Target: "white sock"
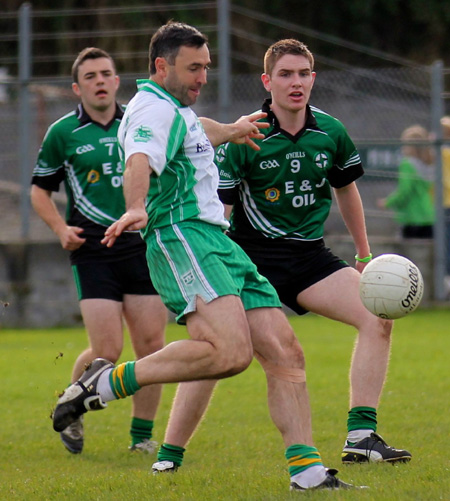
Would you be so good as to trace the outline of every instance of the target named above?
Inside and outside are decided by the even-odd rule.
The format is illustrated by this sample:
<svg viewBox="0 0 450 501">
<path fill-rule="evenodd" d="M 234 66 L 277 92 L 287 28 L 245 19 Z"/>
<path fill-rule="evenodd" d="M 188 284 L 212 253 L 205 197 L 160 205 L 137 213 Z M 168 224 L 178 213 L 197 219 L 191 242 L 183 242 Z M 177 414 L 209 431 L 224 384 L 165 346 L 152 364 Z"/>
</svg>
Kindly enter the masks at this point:
<svg viewBox="0 0 450 501">
<path fill-rule="evenodd" d="M 373 429 L 360 429 L 358 430 L 353 430 L 349 432 L 348 433 L 347 438 L 347 442 L 356 443 L 362 440 L 367 437 L 369 437 L 372 432 L 373 434 Z"/>
<path fill-rule="evenodd" d="M 318 485 L 323 482 L 326 478 L 326 468 L 322 465 L 317 465 L 308 468 L 305 470 L 291 477 L 291 482 L 295 482 L 300 486 L 304 488 L 310 488 Z"/>
<path fill-rule="evenodd" d="M 109 380 L 109 375 L 113 369 L 106 369 L 100 376 L 97 385 L 97 391 L 100 396 L 104 402 L 112 401 L 117 399 L 112 390 Z"/>
</svg>

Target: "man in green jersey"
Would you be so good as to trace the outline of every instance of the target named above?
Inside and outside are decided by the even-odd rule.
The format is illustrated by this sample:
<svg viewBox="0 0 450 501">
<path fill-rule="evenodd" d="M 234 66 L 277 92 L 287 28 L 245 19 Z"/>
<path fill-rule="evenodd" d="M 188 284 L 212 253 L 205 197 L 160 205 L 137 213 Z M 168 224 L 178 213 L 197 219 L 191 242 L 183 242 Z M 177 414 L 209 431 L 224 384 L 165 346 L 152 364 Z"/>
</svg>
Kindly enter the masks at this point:
<svg viewBox="0 0 450 501">
<path fill-rule="evenodd" d="M 378 318 L 365 309 L 359 298 L 359 274 L 372 257 L 366 233 L 363 208 L 355 180 L 363 174 L 359 154 L 344 127 L 338 120 L 308 104 L 315 77 L 313 56 L 305 45 L 294 39 L 278 41 L 266 51 L 262 83 L 271 96 L 261 109 L 268 114 L 270 127 L 264 131 L 265 138 L 259 143 L 261 150 L 253 150 L 229 143 L 219 148 L 215 159 L 220 173 L 219 194 L 229 216 L 234 206 L 229 236 L 245 250 L 262 274 L 274 285 L 282 302 L 299 314 L 310 311 L 355 327 L 358 331 L 350 373 L 351 392 L 347 439 L 341 456 L 344 463 L 375 461 L 399 462 L 411 460 L 410 452 L 389 447 L 377 432 L 377 409 L 388 365 L 392 322 Z M 158 453 L 158 461 L 153 465 L 154 473 L 175 470 L 181 463 L 185 447 L 201 417 L 198 409 L 205 410 L 214 386 L 213 381 L 180 384 L 164 442 Z M 323 228 L 331 206 L 331 188 L 333 188 L 342 216 L 353 238 L 356 249 L 356 269 L 350 267 L 326 247 L 323 240 Z M 170 453 L 175 446 L 181 451 L 178 457 Z"/>
<path fill-rule="evenodd" d="M 89 338 L 89 347 L 79 355 L 73 368 L 72 381 L 76 381 L 82 374 L 86 365 L 99 356 L 116 362 L 120 356 L 123 345 L 123 318 L 126 321 L 136 356 L 140 358 L 163 347 L 167 311 L 151 282 L 145 256 L 145 244 L 137 232 L 123 234 L 114 248 L 107 248 L 101 242 L 106 228 L 120 217 L 125 207 L 122 188 L 123 176 L 117 145 L 117 132 L 124 110 L 116 101 L 119 80 L 112 58 L 103 50 L 91 47 L 82 51 L 73 64 L 73 92 L 82 100 L 76 110 L 69 113 L 51 125 L 43 141 L 33 174 L 31 195 L 32 203 L 36 211 L 60 239 L 62 247 L 69 252 L 83 319 Z M 161 394 L 161 385 L 144 388 L 133 397 L 130 450 L 152 452 L 157 444 L 152 439 L 153 422 Z M 63 444 L 73 454 L 81 453 L 84 441 L 83 424 L 81 417 L 60 433 Z M 64 180 L 68 198 L 66 220 L 61 216 L 51 197 Z"/>
<path fill-rule="evenodd" d="M 261 137 L 256 121 L 266 115 L 259 113 L 227 125 L 205 120 L 202 124 L 189 106 L 195 103 L 205 82 L 210 60 L 206 37 L 191 26 L 172 22 L 161 27 L 152 38 L 150 46 L 150 80 L 138 80 L 138 92 L 129 104 L 118 134 L 125 161 L 124 188 L 127 212 L 106 231 L 104 242 L 110 247 L 124 230 L 142 229 L 147 246 L 147 256 L 152 279 L 165 304 L 176 313 L 179 322 L 186 323 L 190 339 L 171 343 L 158 352 L 136 362 L 128 362 L 117 367 L 102 359 L 97 359 L 75 385 L 68 388 L 60 398 L 53 417 L 54 430 L 58 431 L 87 410 L 103 408 L 107 401 L 128 396 L 144 385 L 169 382 L 211 380 L 232 376 L 246 369 L 255 354 L 264 369 L 267 377 L 271 417 L 281 433 L 285 444 L 292 489 L 304 490 L 314 488 L 346 488 L 351 487 L 336 478 L 336 470 L 328 470 L 323 465 L 318 451 L 313 444 L 309 403 L 305 377 L 303 352 L 284 314 L 274 288 L 257 272 L 256 267 L 237 244 L 222 232 L 229 226 L 217 194 L 218 172 L 214 162 L 214 146 L 226 141 L 252 144 L 252 138 Z M 181 452 L 175 448 L 173 454 Z"/>
</svg>

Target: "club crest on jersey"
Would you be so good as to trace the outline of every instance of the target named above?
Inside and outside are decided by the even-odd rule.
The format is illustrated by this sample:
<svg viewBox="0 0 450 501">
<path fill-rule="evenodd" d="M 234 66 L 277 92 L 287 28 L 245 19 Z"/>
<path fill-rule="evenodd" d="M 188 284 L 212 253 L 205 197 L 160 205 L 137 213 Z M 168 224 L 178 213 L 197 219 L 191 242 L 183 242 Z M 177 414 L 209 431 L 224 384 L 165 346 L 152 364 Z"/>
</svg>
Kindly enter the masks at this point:
<svg viewBox="0 0 450 501">
<path fill-rule="evenodd" d="M 321 153 L 317 153 L 314 157 L 314 161 L 317 166 L 318 167 L 322 169 L 327 168 L 328 164 L 328 157 L 326 153 L 320 152 Z"/>
<path fill-rule="evenodd" d="M 280 191 L 276 188 L 270 188 L 265 191 L 265 196 L 267 201 L 268 200 L 270 202 L 274 202 L 278 200 L 280 196 Z"/>
<path fill-rule="evenodd" d="M 95 170 L 90 170 L 87 176 L 87 179 L 88 183 L 94 184 L 98 182 L 100 178 L 100 174 L 99 172 Z"/>
<path fill-rule="evenodd" d="M 140 126 L 140 127 L 135 130 L 133 137 L 134 142 L 148 142 L 152 139 L 153 135 L 152 129 L 150 127 L 143 125 Z"/>
<path fill-rule="evenodd" d="M 226 152 L 224 147 L 222 146 L 221 146 L 217 149 L 216 154 L 215 161 L 218 163 L 220 163 L 224 161 L 226 157 Z"/>
</svg>

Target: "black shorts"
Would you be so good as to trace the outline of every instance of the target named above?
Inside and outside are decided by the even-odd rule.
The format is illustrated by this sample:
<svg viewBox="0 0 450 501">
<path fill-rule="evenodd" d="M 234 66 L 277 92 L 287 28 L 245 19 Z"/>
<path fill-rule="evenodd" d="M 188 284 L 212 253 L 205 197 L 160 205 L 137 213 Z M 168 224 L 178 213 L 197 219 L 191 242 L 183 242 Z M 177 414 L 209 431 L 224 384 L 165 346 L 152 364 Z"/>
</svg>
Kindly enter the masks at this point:
<svg viewBox="0 0 450 501">
<path fill-rule="evenodd" d="M 433 225 L 406 225 L 402 227 L 402 238 L 406 238 L 430 239 L 433 238 Z"/>
<path fill-rule="evenodd" d="M 303 242 L 268 242 L 264 245 L 237 238 L 231 235 L 232 239 L 242 247 L 256 265 L 260 274 L 266 277 L 276 290 L 282 303 L 301 316 L 309 311 L 297 304 L 297 297 L 299 293 L 330 275 L 338 270 L 350 266 L 346 262 L 335 255 L 325 245 L 323 240 Z"/>
<path fill-rule="evenodd" d="M 144 252 L 134 256 L 116 261 L 106 262 L 91 262 L 72 265 L 73 272 L 79 300 L 86 299 L 108 299 L 122 302 L 124 294 L 145 295 L 158 295 L 150 279 L 146 258 Z"/>
</svg>

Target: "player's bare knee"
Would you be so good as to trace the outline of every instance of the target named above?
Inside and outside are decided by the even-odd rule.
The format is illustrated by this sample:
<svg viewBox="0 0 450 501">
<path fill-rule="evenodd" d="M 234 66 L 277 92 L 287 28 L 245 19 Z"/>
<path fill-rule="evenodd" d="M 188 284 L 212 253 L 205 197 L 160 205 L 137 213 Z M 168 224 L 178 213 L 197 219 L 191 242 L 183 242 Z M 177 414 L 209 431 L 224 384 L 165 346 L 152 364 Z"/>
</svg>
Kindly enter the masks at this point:
<svg viewBox="0 0 450 501">
<path fill-rule="evenodd" d="M 361 336 L 368 336 L 368 338 L 374 340 L 377 338 L 389 342 L 390 340 L 393 327 L 393 320 L 382 319 L 373 315 L 370 315 L 370 319 L 366 323 L 362 324 L 358 327 L 360 337 Z"/>
<path fill-rule="evenodd" d="M 218 374 L 222 377 L 226 377 L 238 374 L 246 369 L 252 361 L 253 357 L 253 350 L 251 344 L 249 343 L 243 345 L 237 349 L 221 350 L 216 359 L 216 363 Z"/>
<path fill-rule="evenodd" d="M 136 357 L 139 359 L 156 352 L 160 350 L 164 347 L 164 341 L 163 337 L 153 338 L 149 339 L 145 342 L 140 344 L 139 347 L 135 347 Z"/>
<path fill-rule="evenodd" d="M 233 357 L 231 357 L 229 361 L 230 369 L 231 373 L 237 374 L 245 370 L 249 366 L 252 361 L 253 357 L 253 350 L 240 350 L 239 353 L 235 353 Z"/>
<path fill-rule="evenodd" d="M 256 352 L 255 355 L 265 372 L 268 379 L 273 378 L 291 383 L 306 383 L 306 373 L 304 364 L 304 360 L 299 365 L 291 364 L 291 361 L 285 361 L 278 359 L 274 361 L 266 359 Z"/>
<path fill-rule="evenodd" d="M 278 358 L 283 361 L 286 366 L 293 367 L 297 367 L 303 369 L 305 368 L 305 355 L 300 343 L 296 337 L 292 329 L 290 329 L 282 340 L 282 342 L 278 348 L 279 354 Z"/>
<path fill-rule="evenodd" d="M 110 362 L 115 363 L 117 362 L 121 354 L 122 348 L 111 346 L 109 347 L 104 347 L 96 352 L 94 351 L 95 356 L 93 357 L 96 358 L 103 358 L 110 361 Z"/>
<path fill-rule="evenodd" d="M 385 339 L 390 339 L 391 334 L 393 329 L 394 322 L 393 320 L 385 319 L 378 317 L 367 311 L 366 311 L 364 315 L 360 318 L 358 322 L 354 322 L 352 325 L 359 331 L 360 335 L 365 333 L 371 337 L 376 336 Z"/>
<path fill-rule="evenodd" d="M 389 339 L 391 335 L 394 323 L 393 320 L 381 319 L 380 317 L 379 322 L 380 325 L 379 328 L 382 336 Z"/>
<path fill-rule="evenodd" d="M 247 369 L 250 364 L 251 360 L 246 359 L 248 360 L 240 359 L 242 360 L 234 360 L 229 364 L 228 368 L 223 368 L 225 369 L 221 371 L 221 375 L 230 376 L 236 375 L 242 372 Z"/>
<path fill-rule="evenodd" d="M 273 378 L 292 383 L 303 383 L 306 381 L 305 362 L 305 356 L 302 348 L 290 326 L 283 329 L 278 330 L 276 336 L 270 336 L 266 338 L 264 343 L 259 343 L 255 350 L 255 356 L 264 370 L 268 379 Z"/>
</svg>

